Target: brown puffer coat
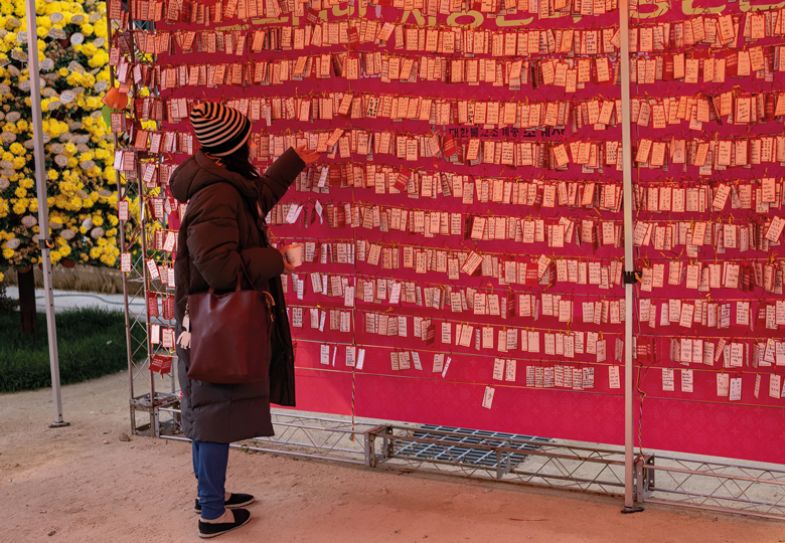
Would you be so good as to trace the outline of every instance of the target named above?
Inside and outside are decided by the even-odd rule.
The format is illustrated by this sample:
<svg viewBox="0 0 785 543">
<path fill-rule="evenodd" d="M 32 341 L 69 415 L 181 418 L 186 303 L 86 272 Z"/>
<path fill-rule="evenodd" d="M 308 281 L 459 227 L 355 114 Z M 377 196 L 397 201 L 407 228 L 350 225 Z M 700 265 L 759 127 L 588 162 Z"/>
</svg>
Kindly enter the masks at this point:
<svg viewBox="0 0 785 543">
<path fill-rule="evenodd" d="M 246 281 L 243 288 L 267 288 L 275 300 L 275 323 L 272 342 L 269 382 L 228 385 L 219 385 L 188 379 L 189 351 L 177 347 L 178 375 L 183 395 L 181 404 L 183 429 L 186 436 L 194 440 L 227 443 L 258 436 L 269 436 L 274 434 L 270 418 L 270 402 L 294 407 L 294 354 L 280 278 L 284 268 L 282 256 L 278 250 L 270 247 L 264 228 L 264 218 L 306 165 L 291 148 L 279 158 L 259 180 L 249 180 L 220 166 L 200 152 L 180 165 L 172 175 L 170 186 L 175 199 L 188 204 L 179 235 L 175 268 L 177 333 L 179 337 L 188 294 L 206 292 L 211 287 L 218 291 L 232 290 L 244 263 L 253 286 Z M 257 204 L 263 213 L 259 217 Z"/>
</svg>

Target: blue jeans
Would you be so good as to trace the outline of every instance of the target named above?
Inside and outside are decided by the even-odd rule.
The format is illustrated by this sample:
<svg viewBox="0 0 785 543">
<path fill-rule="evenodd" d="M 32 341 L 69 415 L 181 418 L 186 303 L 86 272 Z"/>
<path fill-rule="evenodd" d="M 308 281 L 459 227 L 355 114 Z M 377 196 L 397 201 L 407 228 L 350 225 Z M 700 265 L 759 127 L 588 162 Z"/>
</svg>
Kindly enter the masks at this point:
<svg viewBox="0 0 785 543">
<path fill-rule="evenodd" d="M 209 521 L 215 519 L 224 514 L 225 494 L 225 483 L 228 459 L 229 444 L 224 443 L 204 442 L 192 441 L 193 470 L 198 482 L 198 497 L 202 510 L 201 516 Z"/>
</svg>

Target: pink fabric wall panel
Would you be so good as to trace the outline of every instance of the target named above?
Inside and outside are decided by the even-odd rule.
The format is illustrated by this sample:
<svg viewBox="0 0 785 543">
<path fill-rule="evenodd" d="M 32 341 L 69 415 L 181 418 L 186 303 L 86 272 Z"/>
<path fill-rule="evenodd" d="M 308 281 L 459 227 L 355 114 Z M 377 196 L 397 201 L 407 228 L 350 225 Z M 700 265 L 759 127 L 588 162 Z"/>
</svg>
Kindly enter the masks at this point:
<svg viewBox="0 0 785 543">
<path fill-rule="evenodd" d="M 167 131 L 178 138 L 164 153 L 168 163 L 178 163 L 188 152 L 187 109 L 197 99 L 223 100 L 252 116 L 260 166 L 292 144 L 307 143 L 327 151 L 324 159 L 302 176 L 268 219 L 277 241 L 310 243 L 308 262 L 285 282 L 297 349 L 298 407 L 302 409 L 619 444 L 623 441 L 623 315 L 618 34 L 618 14 L 614 0 L 597 2 L 477 2 L 472 17 L 448 15 L 469 5 L 423 1 L 415 13 L 405 2 L 307 7 L 301 14 L 289 2 L 263 2 L 254 16 L 248 2 L 221 4 L 221 23 L 190 14 L 188 2 L 157 28 L 172 35 L 171 45 L 156 58 Z M 633 17 L 633 112 L 634 181 L 637 188 L 704 188 L 707 211 L 648 209 L 642 196 L 636 199 L 636 222 L 670 226 L 677 222 L 766 223 L 782 212 L 782 161 L 710 169 L 678 164 L 672 153 L 674 140 L 731 140 L 769 135 L 782 138 L 782 115 L 772 110 L 754 124 L 738 124 L 717 113 L 690 128 L 689 115 L 705 112 L 697 100 L 684 118 L 655 129 L 656 112 L 645 123 L 638 104 L 662 105 L 666 97 L 769 94 L 785 91 L 783 73 L 777 69 L 781 36 L 745 40 L 742 29 L 753 12 L 722 2 L 724 13 L 703 15 L 701 29 L 716 28 L 722 16 L 723 35 L 737 23 L 736 40 L 717 47 L 676 42 L 697 19 L 678 2 L 659 2 L 669 8 L 655 17 Z M 752 327 L 733 324 L 722 332 L 696 322 L 690 327 L 637 324 L 636 387 L 643 397 L 642 446 L 780 462 L 782 400 L 768 397 L 768 374 L 779 369 L 757 366 L 750 346 L 733 376 L 744 375 L 741 402 L 716 396 L 716 373 L 725 373 L 722 358 L 712 365 L 672 361 L 672 340 L 725 337 L 728 341 L 782 340 L 782 324 L 766 330 L 754 310 Z M 783 299 L 780 238 L 762 250 L 717 249 L 638 244 L 635 267 L 648 274 L 657 263 L 683 262 L 685 268 L 673 282 L 644 292 L 636 285 L 635 314 L 640 322 L 642 300 L 751 300 L 756 309 Z M 774 288 L 687 289 L 685 265 L 733 260 L 767 263 L 770 253 L 776 266 Z M 761 177 L 775 177 L 776 195 L 764 212 L 730 207 L 712 211 L 710 203 L 721 184 L 762 186 Z M 673 55 L 684 52 L 687 59 L 727 58 L 725 82 L 689 83 L 672 77 Z M 736 52 L 760 45 L 768 66 L 744 77 L 736 76 Z M 645 141 L 667 143 L 662 166 L 637 154 Z M 681 392 L 680 369 L 694 369 L 693 392 Z M 663 391 L 662 367 L 675 368 L 675 391 Z M 774 32 L 783 12 L 768 12 L 764 30 Z M 472 252 L 486 260 L 469 274 L 463 267 Z M 506 316 L 490 309 L 496 298 L 509 306 Z M 312 39 L 320 31 L 323 41 L 298 48 L 298 39 Z M 462 294 L 460 312 L 451 308 L 450 293 Z M 763 374 L 760 394 L 754 398 L 754 374 Z M 362 370 L 355 366 L 360 350 L 366 351 Z M 474 327 L 459 346 L 459 330 Z M 516 337 L 500 347 L 500 332 Z M 660 44 L 657 27 L 673 39 Z M 449 260 L 458 262 L 459 273 L 449 273 Z M 423 341 L 429 321 L 434 338 Z M 405 82 L 399 73 L 412 68 Z M 643 16 L 656 8 L 641 6 Z M 505 119 L 505 103 L 514 105 Z"/>
<path fill-rule="evenodd" d="M 782 345 L 785 313 L 767 324 L 765 313 L 783 305 L 783 252 L 781 236 L 765 241 L 772 219 L 783 216 L 783 156 L 767 156 L 755 147 L 783 140 L 783 111 L 776 112 L 776 104 L 785 89 L 785 76 L 779 63 L 783 38 L 781 5 L 763 3 L 669 2 L 661 16 L 635 21 L 632 27 L 638 38 L 632 68 L 641 67 L 646 60 L 674 66 L 684 56 L 685 74 L 681 79 L 635 77 L 632 87 L 633 100 L 664 106 L 668 97 L 693 100 L 695 111 L 678 122 L 655 128 L 655 114 L 648 122 L 633 120 L 634 154 L 648 142 L 666 142 L 670 152 L 680 139 L 693 149 L 684 164 L 669 156 L 664 166 L 653 166 L 650 159 L 636 162 L 634 182 L 641 195 L 636 202 L 635 221 L 639 228 L 684 229 L 673 243 L 658 243 L 655 236 L 636 247 L 637 269 L 654 277 L 657 265 L 664 266 L 664 285 L 648 288 L 645 276 L 636 289 L 636 336 L 640 353 L 636 375 L 643 408 L 642 428 L 643 446 L 782 463 L 782 387 L 773 398 L 769 392 L 770 379 L 784 375 L 785 358 L 775 357 L 777 344 Z M 668 24 L 671 40 L 662 50 L 643 52 L 644 32 L 654 35 Z M 723 375 L 740 383 L 740 395 L 734 396 L 717 386 Z M 666 324 L 660 319 L 675 299 L 686 308 L 672 311 L 676 321 Z M 710 153 L 702 168 L 695 156 L 698 144 L 709 143 Z M 679 206 L 666 193 L 684 189 L 687 204 Z M 732 188 L 727 203 L 714 205 L 724 187 Z M 770 200 L 760 205 L 764 185 L 773 188 Z M 711 265 L 720 270 L 718 279 L 703 276 Z M 698 81 L 688 82 L 688 71 L 697 69 Z M 702 239 L 696 228 L 702 224 L 709 233 Z M 728 323 L 714 323 L 727 310 Z M 749 319 L 743 317 L 745 309 L 736 303 L 749 304 Z M 674 384 L 670 390 L 668 368 L 673 370 Z M 738 268 L 741 278 L 737 283 L 730 278 Z M 701 111 L 702 122 L 691 121 Z M 731 154 L 722 150 L 722 144 L 732 148 Z"/>
</svg>

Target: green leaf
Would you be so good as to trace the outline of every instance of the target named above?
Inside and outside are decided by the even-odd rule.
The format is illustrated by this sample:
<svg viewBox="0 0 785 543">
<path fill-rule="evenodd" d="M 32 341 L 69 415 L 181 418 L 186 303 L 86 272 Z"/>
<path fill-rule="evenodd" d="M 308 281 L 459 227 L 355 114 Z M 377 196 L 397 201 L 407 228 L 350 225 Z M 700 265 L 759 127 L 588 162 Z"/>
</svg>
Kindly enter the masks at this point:
<svg viewBox="0 0 785 543">
<path fill-rule="evenodd" d="M 107 128 L 111 128 L 111 116 L 112 110 L 106 105 L 104 105 L 102 109 L 102 118 Z"/>
</svg>

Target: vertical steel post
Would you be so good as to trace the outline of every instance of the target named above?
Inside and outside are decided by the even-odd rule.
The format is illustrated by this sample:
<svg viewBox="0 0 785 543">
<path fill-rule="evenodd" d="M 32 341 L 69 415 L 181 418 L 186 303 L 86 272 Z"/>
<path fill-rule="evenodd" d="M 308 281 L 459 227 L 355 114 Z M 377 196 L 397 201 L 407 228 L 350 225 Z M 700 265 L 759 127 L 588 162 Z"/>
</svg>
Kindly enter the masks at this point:
<svg viewBox="0 0 785 543">
<path fill-rule="evenodd" d="M 55 413 L 55 417 L 49 427 L 61 427 L 69 425 L 63 420 L 60 381 L 59 359 L 53 297 L 50 252 L 52 245 L 49 228 L 47 179 L 45 173 L 45 164 L 41 104 L 40 75 L 39 70 L 36 11 L 35 0 L 26 0 L 28 58 L 33 132 L 35 174 L 38 205 L 39 244 L 43 269 L 43 278 L 45 297 L 50 370 Z"/>
<path fill-rule="evenodd" d="M 633 203 L 632 180 L 632 152 L 631 135 L 629 23 L 629 0 L 619 0 L 621 89 L 622 125 L 623 210 L 624 226 L 625 338 L 624 343 L 625 376 L 624 387 L 625 479 L 625 495 L 624 512 L 633 512 L 639 510 L 636 506 L 634 486 L 635 472 L 634 460 L 633 359 L 633 286 L 635 281 L 633 255 L 633 226 L 632 207 Z"/>
<path fill-rule="evenodd" d="M 128 273 L 122 272 L 123 308 L 124 313 L 125 335 L 127 350 L 127 363 L 129 383 L 129 401 L 130 431 L 132 436 L 136 431 L 135 408 L 133 402 L 134 396 L 134 363 L 133 358 L 134 348 L 132 340 L 132 322 L 133 318 L 130 313 L 129 300 Z M 118 198 L 118 202 L 122 200 L 127 192 L 127 188 L 123 185 L 120 173 L 115 168 L 114 173 Z M 107 47 L 112 48 L 113 36 L 112 21 L 110 15 L 109 2 L 107 2 L 106 16 L 107 32 Z M 118 228 L 118 246 L 122 254 L 126 248 L 125 228 L 126 222 L 120 220 Z M 114 67 L 110 67 L 109 73 L 110 77 L 110 88 L 113 88 L 115 84 Z M 116 151 L 119 145 L 117 134 L 113 135 L 114 150 Z"/>
</svg>

